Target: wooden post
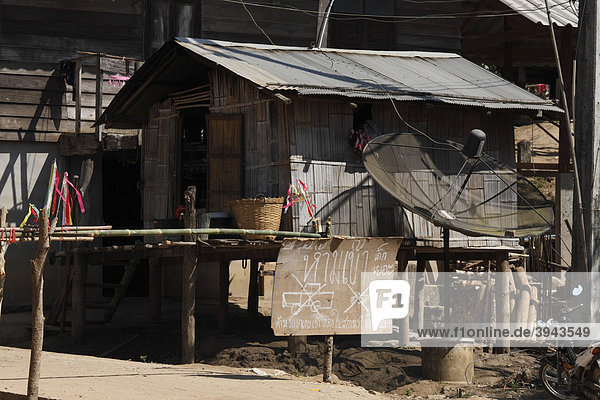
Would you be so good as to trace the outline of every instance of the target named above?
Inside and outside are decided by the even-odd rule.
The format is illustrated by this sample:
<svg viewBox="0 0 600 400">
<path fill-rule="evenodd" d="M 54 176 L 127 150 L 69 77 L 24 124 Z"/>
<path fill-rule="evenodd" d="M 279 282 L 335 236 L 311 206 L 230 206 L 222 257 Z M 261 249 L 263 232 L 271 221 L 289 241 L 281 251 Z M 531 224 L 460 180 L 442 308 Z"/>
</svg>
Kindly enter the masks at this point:
<svg viewBox="0 0 600 400">
<path fill-rule="evenodd" d="M 98 53 L 96 61 L 96 86 L 95 109 L 95 119 L 98 120 L 102 114 L 103 108 L 102 104 L 103 96 L 103 73 L 101 65 L 101 55 Z M 99 124 L 95 128 L 95 132 L 97 140 L 100 141 L 102 140 L 101 134 L 101 130 Z"/>
<path fill-rule="evenodd" d="M 332 371 L 333 367 L 333 358 L 334 336 L 326 336 L 325 339 L 324 360 L 323 369 L 323 382 L 331 382 Z M 326 233 L 327 237 L 332 237 L 332 220 L 329 216 L 326 221 Z"/>
<path fill-rule="evenodd" d="M 319 37 L 320 32 L 322 28 L 321 28 L 325 19 L 325 15 L 327 7 L 331 0 L 319 0 L 318 11 L 317 28 L 315 44 L 318 43 Z M 321 45 L 323 47 L 327 47 L 328 39 L 328 28 L 326 25 L 325 28 L 326 30 L 323 35 L 323 39 Z"/>
<path fill-rule="evenodd" d="M 333 365 L 333 349 L 334 345 L 333 336 L 326 336 L 325 339 L 324 362 L 323 369 L 323 382 L 331 382 Z"/>
<path fill-rule="evenodd" d="M 415 308 L 416 322 L 415 324 L 417 329 L 423 329 L 424 323 L 424 296 L 425 274 L 425 260 L 424 256 L 418 256 L 417 261 L 417 280 L 415 284 Z"/>
<path fill-rule="evenodd" d="M 87 268 L 87 255 L 77 252 L 74 255 L 73 269 L 72 294 L 72 307 L 71 311 L 72 317 L 72 326 L 71 333 L 73 338 L 79 343 L 83 342 L 85 338 L 86 322 L 85 296 L 86 292 Z"/>
<path fill-rule="evenodd" d="M 75 76 L 74 84 L 75 96 L 75 134 L 81 133 L 81 119 L 82 87 L 81 89 L 82 81 L 82 64 L 81 59 L 76 59 Z"/>
<path fill-rule="evenodd" d="M 182 363 L 187 364 L 194 363 L 195 359 L 195 301 L 197 266 L 196 247 L 189 247 L 184 249 L 183 274 L 182 307 Z"/>
<path fill-rule="evenodd" d="M 217 326 L 219 331 L 224 332 L 227 328 L 228 301 L 229 295 L 229 261 L 220 261 L 219 278 L 219 298 L 217 320 Z"/>
<path fill-rule="evenodd" d="M 509 267 L 508 256 L 507 252 L 496 252 L 496 308 L 497 306 L 496 318 L 498 324 L 510 324 L 510 299 L 509 276 L 511 272 Z M 510 340 L 507 338 L 499 338 L 497 342 L 499 346 L 495 349 L 496 353 L 506 353 L 510 352 Z"/>
<path fill-rule="evenodd" d="M 597 2 L 585 2 L 585 6 L 579 13 L 579 34 L 577 60 L 575 108 L 576 134 L 575 142 L 576 158 L 574 162 L 580 174 L 580 181 L 575 177 L 575 187 L 581 183 L 581 196 L 574 197 L 573 240 L 573 253 L 572 272 L 590 272 L 598 274 L 600 270 L 600 239 L 600 180 L 597 172 L 600 142 L 600 81 L 597 77 L 600 69 L 600 22 Z M 589 323 L 600 323 L 600 288 L 596 279 L 591 279 L 591 296 L 589 304 Z M 578 206 L 577 200 L 581 200 L 581 207 Z M 584 223 L 586 229 L 581 228 Z"/>
<path fill-rule="evenodd" d="M 410 331 L 409 322 L 409 317 L 401 318 L 398 323 L 399 327 L 398 343 L 399 347 L 408 346 L 409 342 L 409 335 Z M 402 279 L 408 279 L 407 264 L 408 266 L 408 251 L 401 249 L 397 255 L 398 267 L 398 272 Z"/>
<path fill-rule="evenodd" d="M 252 258 L 250 265 L 250 275 L 248 295 L 248 307 L 247 311 L 249 317 L 255 319 L 258 315 L 259 298 L 258 293 L 258 261 L 253 259 Z"/>
<path fill-rule="evenodd" d="M 161 322 L 162 295 L 162 290 L 163 270 L 161 260 L 156 256 L 150 256 L 148 260 L 149 262 L 149 315 L 152 322 Z"/>
<path fill-rule="evenodd" d="M 299 336 L 288 336 L 288 350 L 291 354 L 295 356 L 306 353 L 307 341 L 307 337 L 308 336 L 304 335 Z"/>
<path fill-rule="evenodd" d="M 532 161 L 532 143 L 533 142 L 524 140 L 517 143 L 517 154 L 518 162 L 521 163 L 531 163 Z"/>
<path fill-rule="evenodd" d="M 48 210 L 40 209 L 39 228 L 39 238 L 37 251 L 34 258 L 30 261 L 32 284 L 32 336 L 28 383 L 27 388 L 27 399 L 38 399 L 41 362 L 41 356 L 43 344 L 44 326 L 43 303 L 43 270 L 50 244 L 48 228 Z"/>
<path fill-rule="evenodd" d="M 66 249 L 66 257 L 64 269 L 62 275 L 62 285 L 61 292 L 59 296 L 63 300 L 59 303 L 60 329 L 61 333 L 65 333 L 66 329 L 66 320 L 67 308 L 68 296 L 71 286 L 72 264 L 71 266 L 72 256 L 72 243 L 67 243 L 65 247 Z"/>
<path fill-rule="evenodd" d="M 187 364 L 194 363 L 195 359 L 195 304 L 196 290 L 197 268 L 197 247 L 187 247 L 184 251 L 182 282 L 182 363 Z M 184 193 L 185 205 L 185 214 L 184 218 L 186 227 L 191 228 L 195 228 L 195 208 L 196 188 L 190 185 Z M 189 241 L 195 240 L 193 235 L 189 235 L 185 237 Z"/>
<path fill-rule="evenodd" d="M 1 319 L 1 314 L 3 299 L 5 280 L 6 275 L 5 270 L 5 254 L 8 247 L 8 242 L 1 241 L 0 244 L 0 317 Z M 6 225 L 7 208 L 3 206 L 0 212 L 0 228 L 4 228 Z"/>
<path fill-rule="evenodd" d="M 514 78 L 513 69 L 513 41 L 507 39 L 504 43 L 503 71 L 502 76 L 506 79 L 512 82 Z M 508 16 L 504 16 L 504 32 L 510 32 L 512 29 Z"/>
</svg>

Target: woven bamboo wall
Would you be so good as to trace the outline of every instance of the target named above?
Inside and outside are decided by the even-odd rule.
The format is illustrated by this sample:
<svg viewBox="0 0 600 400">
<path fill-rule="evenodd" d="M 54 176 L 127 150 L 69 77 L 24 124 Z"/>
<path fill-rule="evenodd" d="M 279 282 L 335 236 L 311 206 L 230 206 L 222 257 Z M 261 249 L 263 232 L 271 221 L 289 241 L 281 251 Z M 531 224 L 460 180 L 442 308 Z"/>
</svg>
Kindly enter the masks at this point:
<svg viewBox="0 0 600 400">
<path fill-rule="evenodd" d="M 244 197 L 252 197 L 262 193 L 268 196 L 285 196 L 290 183 L 296 183 L 297 178 L 301 179 L 313 194 L 313 201 L 317 207 L 315 216 L 323 221 L 330 216 L 334 220 L 334 234 L 364 236 L 401 235 L 408 237 L 440 237 L 440 229 L 421 218 L 408 212 L 404 213 L 397 203 L 370 178 L 362 164 L 361 157 L 348 143 L 349 132 L 353 125 L 353 114 L 356 109 L 348 101 L 324 98 L 293 97 L 288 105 L 265 94 L 242 80 L 222 71 L 215 71 L 211 76 L 213 92 L 213 106 L 210 111 L 242 113 L 244 122 Z M 514 143 L 511 111 L 488 111 L 481 108 L 419 103 L 398 103 L 397 107 L 404 120 L 413 126 L 434 136 L 463 142 L 470 129 L 482 129 L 487 133 L 486 152 L 513 165 Z M 409 131 L 408 127 L 402 122 L 388 101 L 372 103 L 372 118 L 383 133 Z M 297 204 L 284 216 L 282 228 L 303 231 L 312 229 L 306 205 Z M 465 236 L 454 232 L 453 237 L 457 238 Z"/>
</svg>

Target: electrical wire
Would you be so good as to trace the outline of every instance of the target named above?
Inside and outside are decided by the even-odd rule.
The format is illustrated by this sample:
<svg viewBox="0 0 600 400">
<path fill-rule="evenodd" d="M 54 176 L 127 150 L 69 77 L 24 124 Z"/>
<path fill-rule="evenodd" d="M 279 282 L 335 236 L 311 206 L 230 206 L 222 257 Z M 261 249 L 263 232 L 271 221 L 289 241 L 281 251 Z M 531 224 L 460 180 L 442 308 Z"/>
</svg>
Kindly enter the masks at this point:
<svg viewBox="0 0 600 400">
<path fill-rule="evenodd" d="M 463 12 L 440 14 L 429 14 L 420 16 L 408 15 L 391 15 L 369 14 L 353 13 L 331 12 L 330 19 L 339 20 L 366 20 L 387 23 L 410 22 L 425 19 L 461 19 L 466 17 L 475 18 L 484 18 L 510 16 L 521 15 L 545 10 L 545 6 L 539 6 L 534 8 L 520 9 L 492 11 L 480 12 Z M 319 17 L 325 13 L 315 10 L 309 10 L 287 5 L 286 6 L 255 3 L 250 3 L 243 0 L 220 0 L 227 3 L 242 4 L 259 8 L 268 8 L 289 11 L 300 12 L 313 17 Z M 554 8 L 566 5 L 571 5 L 570 0 L 566 0 L 551 6 Z M 413 0 L 414 1 L 403 0 L 409 2 L 422 3 L 421 1 Z"/>
<path fill-rule="evenodd" d="M 240 0 L 240 2 L 250 17 L 255 26 L 259 29 L 268 40 L 271 44 L 271 45 L 275 45 L 275 44 L 264 30 L 258 24 L 254 18 L 252 14 L 248 9 L 245 2 L 242 0 Z"/>
</svg>

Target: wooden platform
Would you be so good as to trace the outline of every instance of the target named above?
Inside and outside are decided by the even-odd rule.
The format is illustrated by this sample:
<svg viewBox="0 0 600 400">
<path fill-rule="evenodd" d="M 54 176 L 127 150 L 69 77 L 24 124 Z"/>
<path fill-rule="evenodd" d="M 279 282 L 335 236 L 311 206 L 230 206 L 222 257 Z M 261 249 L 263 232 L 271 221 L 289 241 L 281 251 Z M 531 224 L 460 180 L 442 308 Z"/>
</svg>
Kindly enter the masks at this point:
<svg viewBox="0 0 600 400">
<path fill-rule="evenodd" d="M 185 364 L 194 362 L 195 334 L 195 307 L 197 267 L 202 262 L 220 262 L 219 281 L 214 283 L 219 286 L 219 297 L 217 317 L 218 328 L 224 331 L 227 327 L 227 316 L 229 289 L 229 263 L 234 260 L 250 260 L 250 278 L 248 292 L 248 314 L 251 318 L 258 315 L 258 290 L 259 262 L 276 262 L 283 241 L 276 240 L 210 239 L 205 241 L 191 242 L 168 241 L 158 244 L 145 244 L 121 246 L 78 248 L 72 248 L 74 263 L 72 307 L 72 334 L 76 340 L 83 340 L 85 336 L 85 277 L 88 264 L 100 264 L 109 263 L 128 254 L 134 254 L 141 259 L 147 259 L 150 267 L 149 276 L 149 301 L 151 320 L 160 320 L 161 308 L 163 265 L 166 261 L 174 261 L 183 263 L 182 274 L 182 360 Z M 516 238 L 478 238 L 466 240 L 450 240 L 449 259 L 454 260 L 508 260 L 509 254 L 520 253 L 523 249 Z M 423 261 L 444 259 L 443 239 L 431 238 L 421 238 L 414 240 L 404 240 L 396 259 L 405 267 L 408 260 L 417 260 L 420 267 Z M 118 299 L 111 301 L 112 313 L 118 305 Z"/>
</svg>

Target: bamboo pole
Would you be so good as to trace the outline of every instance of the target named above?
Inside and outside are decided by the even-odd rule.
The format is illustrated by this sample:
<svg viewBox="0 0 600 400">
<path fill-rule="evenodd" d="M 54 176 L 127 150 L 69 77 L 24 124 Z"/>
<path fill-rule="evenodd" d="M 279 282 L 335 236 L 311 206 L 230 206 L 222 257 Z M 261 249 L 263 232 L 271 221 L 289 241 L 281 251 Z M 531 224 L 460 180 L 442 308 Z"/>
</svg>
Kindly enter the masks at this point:
<svg viewBox="0 0 600 400">
<path fill-rule="evenodd" d="M 216 235 L 267 235 L 285 237 L 294 237 L 321 238 L 321 234 L 313 233 L 295 232 L 268 230 L 234 229 L 228 228 L 177 228 L 173 229 L 126 229 L 104 230 L 90 230 L 75 232 L 61 232 L 57 231 L 51 234 L 52 238 L 57 237 L 89 236 L 96 237 L 138 236 L 165 236 L 188 235 L 197 235 L 201 234 Z"/>
<path fill-rule="evenodd" d="M 41 362 L 41 357 L 43 342 L 44 326 L 43 303 L 43 270 L 50 244 L 48 228 L 48 217 L 46 208 L 40 211 L 40 224 L 38 248 L 34 258 L 30 261 L 32 284 L 32 335 L 31 350 L 27 391 L 27 399 L 38 399 Z"/>
<path fill-rule="evenodd" d="M 266 230 L 232 229 L 230 228 L 193 228 L 159 229 L 95 229 L 95 227 L 87 227 L 91 229 L 62 229 L 74 227 L 59 227 L 57 230 L 49 234 L 52 240 L 61 241 L 91 241 L 96 237 L 117 237 L 140 236 L 165 236 L 188 235 L 222 235 L 226 236 L 233 235 L 266 235 L 280 237 L 294 237 L 317 238 L 323 237 L 319 234 L 315 233 Z M 14 229 L 16 238 L 20 241 L 30 241 L 35 240 L 38 233 L 38 229 L 32 229 L 26 230 L 18 228 L 0 228 L 0 233 L 10 234 L 12 229 Z"/>
</svg>

